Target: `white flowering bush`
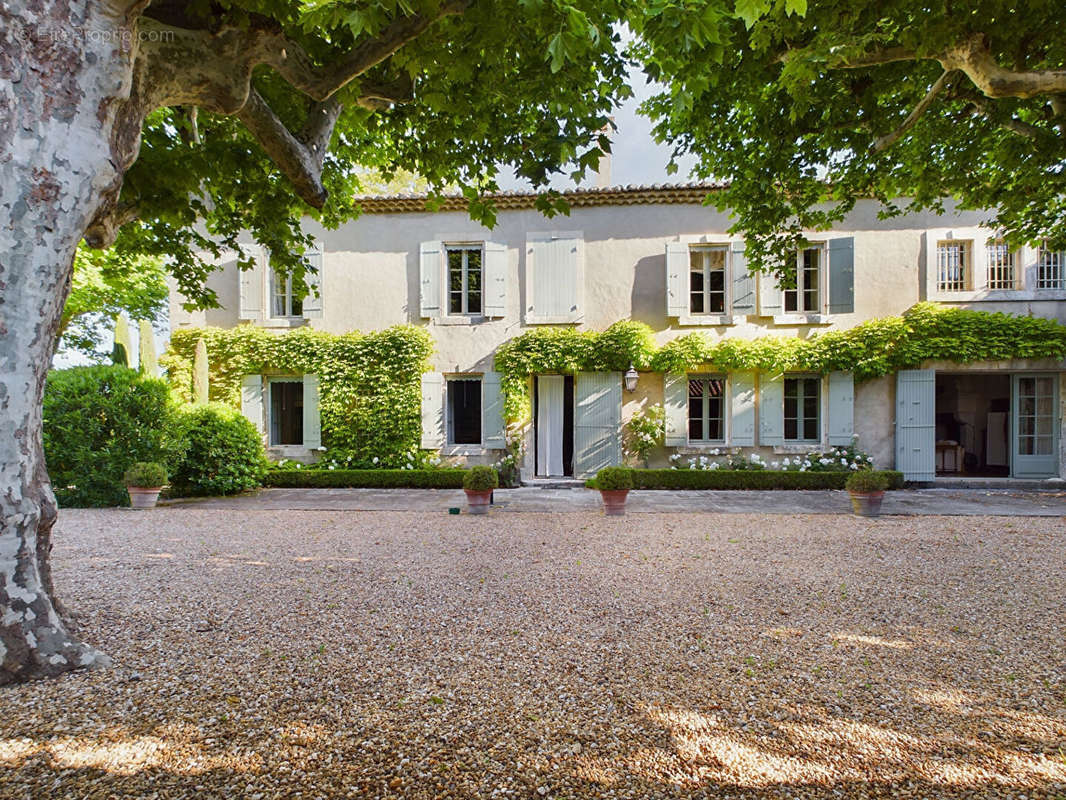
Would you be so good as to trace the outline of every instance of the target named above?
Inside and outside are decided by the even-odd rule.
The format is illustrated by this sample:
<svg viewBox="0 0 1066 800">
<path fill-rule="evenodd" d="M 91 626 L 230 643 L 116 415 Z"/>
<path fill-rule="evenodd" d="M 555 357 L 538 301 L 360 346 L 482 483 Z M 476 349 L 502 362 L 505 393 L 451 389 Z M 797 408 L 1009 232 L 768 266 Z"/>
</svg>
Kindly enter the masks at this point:
<svg viewBox="0 0 1066 800">
<path fill-rule="evenodd" d="M 717 448 L 709 450 L 704 454 L 688 457 L 678 454 L 670 455 L 671 468 L 678 470 L 765 470 L 811 472 L 850 472 L 873 469 L 873 458 L 859 449 L 856 437 L 852 444 L 834 448 L 824 452 L 818 451 L 788 456 L 768 462 L 756 452 L 748 455 L 729 453 Z"/>
<path fill-rule="evenodd" d="M 652 450 L 658 445 L 662 443 L 665 435 L 665 410 L 661 404 L 648 406 L 632 417 L 626 425 L 628 451 L 646 466 Z"/>
<path fill-rule="evenodd" d="M 381 456 L 361 457 L 352 451 L 339 448 L 327 449 L 317 463 L 305 464 L 289 459 L 283 459 L 272 466 L 279 470 L 303 470 L 318 471 L 387 469 L 422 470 L 443 467 L 443 461 L 438 452 L 415 449 L 410 449 L 400 453 Z"/>
</svg>

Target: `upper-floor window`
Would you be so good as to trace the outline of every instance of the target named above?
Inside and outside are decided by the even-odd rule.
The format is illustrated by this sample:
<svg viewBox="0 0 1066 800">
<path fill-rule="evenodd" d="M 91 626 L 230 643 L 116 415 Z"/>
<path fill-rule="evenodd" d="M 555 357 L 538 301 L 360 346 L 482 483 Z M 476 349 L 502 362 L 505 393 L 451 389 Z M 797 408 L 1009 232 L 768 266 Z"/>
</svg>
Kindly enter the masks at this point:
<svg viewBox="0 0 1066 800">
<path fill-rule="evenodd" d="M 303 315 L 303 305 L 302 300 L 293 294 L 293 282 L 291 276 L 284 276 L 275 271 L 271 271 L 271 316 L 276 318 L 299 317 Z"/>
<path fill-rule="evenodd" d="M 937 242 L 937 290 L 943 292 L 957 292 L 969 290 L 972 286 L 973 279 L 972 272 L 971 242 L 950 240 Z"/>
<path fill-rule="evenodd" d="M 816 442 L 820 440 L 820 410 L 821 402 L 820 395 L 821 381 L 818 377 L 804 376 L 784 378 L 784 440 L 795 442 Z"/>
<path fill-rule="evenodd" d="M 795 264 L 785 269 L 782 282 L 784 295 L 784 309 L 786 313 L 820 313 L 822 309 L 822 287 L 824 283 L 824 270 L 825 266 L 824 247 L 815 245 L 803 248 L 798 252 Z"/>
<path fill-rule="evenodd" d="M 986 243 L 987 273 L 987 288 L 991 290 L 1014 290 L 1017 286 L 1016 255 L 1003 240 L 991 240 Z"/>
<path fill-rule="evenodd" d="M 482 297 L 483 277 L 482 272 L 483 250 L 481 245 L 445 245 L 447 259 L 448 303 L 449 315 L 480 315 L 482 311 Z"/>
<path fill-rule="evenodd" d="M 709 314 L 724 314 L 726 309 L 726 271 L 728 248 L 724 246 L 702 246 L 690 248 L 689 295 L 689 312 L 694 315 Z"/>
<path fill-rule="evenodd" d="M 1066 252 L 1050 250 L 1042 246 L 1039 251 L 1039 256 L 1037 268 L 1037 289 L 1047 289 L 1060 290 L 1066 287 L 1066 271 L 1064 267 L 1066 263 Z"/>
<path fill-rule="evenodd" d="M 693 443 L 716 442 L 725 441 L 725 392 L 726 382 L 724 376 L 706 376 L 690 375 L 688 381 L 688 440 Z"/>
</svg>

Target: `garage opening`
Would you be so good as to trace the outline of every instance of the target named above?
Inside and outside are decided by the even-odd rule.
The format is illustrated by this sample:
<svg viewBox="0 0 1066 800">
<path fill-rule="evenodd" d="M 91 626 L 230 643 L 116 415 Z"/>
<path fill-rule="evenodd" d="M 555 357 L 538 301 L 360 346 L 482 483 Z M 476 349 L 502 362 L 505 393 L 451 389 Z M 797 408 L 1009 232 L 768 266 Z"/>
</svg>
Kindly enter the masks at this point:
<svg viewBox="0 0 1066 800">
<path fill-rule="evenodd" d="M 1007 477 L 1010 473 L 1011 379 L 1009 375 L 973 373 L 961 374 L 945 374 L 938 371 L 936 377 L 936 412 L 935 442 L 937 475 L 967 475 L 977 477 Z"/>
</svg>

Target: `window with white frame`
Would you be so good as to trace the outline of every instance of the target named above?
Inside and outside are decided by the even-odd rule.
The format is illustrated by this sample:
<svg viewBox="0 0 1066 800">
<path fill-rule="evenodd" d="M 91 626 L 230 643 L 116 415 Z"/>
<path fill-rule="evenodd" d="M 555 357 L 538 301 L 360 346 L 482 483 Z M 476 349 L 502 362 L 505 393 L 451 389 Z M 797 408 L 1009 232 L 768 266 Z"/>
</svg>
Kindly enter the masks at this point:
<svg viewBox="0 0 1066 800">
<path fill-rule="evenodd" d="M 689 295 L 689 311 L 691 315 L 714 314 L 724 314 L 726 309 L 726 290 L 727 285 L 726 274 L 728 250 L 727 246 L 695 246 L 690 249 Z"/>
<path fill-rule="evenodd" d="M 303 305 L 302 300 L 294 295 L 292 277 L 282 275 L 275 271 L 271 271 L 271 316 L 276 318 L 299 317 L 303 314 Z"/>
<path fill-rule="evenodd" d="M 1017 285 L 1017 276 L 1015 264 L 1016 255 L 1003 240 L 989 240 L 986 245 L 987 273 L 987 288 L 991 290 L 1014 290 Z"/>
<path fill-rule="evenodd" d="M 972 253 L 971 242 L 950 240 L 937 242 L 937 290 L 941 292 L 959 292 L 969 290 L 972 286 Z"/>
<path fill-rule="evenodd" d="M 448 297 L 448 313 L 452 315 L 480 315 L 482 311 L 483 261 L 483 248 L 481 244 L 457 244 L 445 246 L 446 254 Z"/>
<path fill-rule="evenodd" d="M 1066 262 L 1066 252 L 1051 250 L 1042 246 L 1039 251 L 1039 256 L 1037 268 L 1037 289 L 1045 289 L 1060 290 L 1066 287 L 1066 272 L 1064 272 L 1064 262 Z"/>
<path fill-rule="evenodd" d="M 482 444 L 482 377 L 456 377 L 446 379 L 446 414 L 447 444 L 452 445 L 461 445 L 465 444 L 478 445 Z"/>
<path fill-rule="evenodd" d="M 821 379 L 814 376 L 795 376 L 784 378 L 784 440 L 794 442 L 816 442 L 820 440 Z"/>
<path fill-rule="evenodd" d="M 269 439 L 271 446 L 302 445 L 304 441 L 303 421 L 304 391 L 304 383 L 302 379 L 272 379 L 268 381 L 269 389 L 270 434 Z"/>
<path fill-rule="evenodd" d="M 724 376 L 690 375 L 688 379 L 688 440 L 693 443 L 720 442 L 725 441 L 725 424 L 726 380 Z"/>
<path fill-rule="evenodd" d="M 784 309 L 786 313 L 820 313 L 822 309 L 822 288 L 824 283 L 825 255 L 824 248 L 818 244 L 799 249 L 795 264 L 785 269 L 782 280 Z"/>
</svg>

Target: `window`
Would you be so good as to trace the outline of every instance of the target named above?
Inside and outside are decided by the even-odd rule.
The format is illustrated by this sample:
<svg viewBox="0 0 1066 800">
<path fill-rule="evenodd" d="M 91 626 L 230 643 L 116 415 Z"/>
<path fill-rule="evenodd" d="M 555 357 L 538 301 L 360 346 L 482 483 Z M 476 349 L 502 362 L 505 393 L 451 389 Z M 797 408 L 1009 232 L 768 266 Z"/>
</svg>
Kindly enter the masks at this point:
<svg viewBox="0 0 1066 800">
<path fill-rule="evenodd" d="M 820 379 L 816 377 L 794 377 L 784 379 L 784 440 L 789 441 L 807 441 L 816 442 L 820 440 Z"/>
<path fill-rule="evenodd" d="M 1002 240 L 992 240 L 987 243 L 986 248 L 988 267 L 988 290 L 1011 290 L 1016 288 L 1015 255 Z"/>
<path fill-rule="evenodd" d="M 725 441 L 724 414 L 725 379 L 721 377 L 693 376 L 688 379 L 688 438 L 690 442 L 706 442 Z"/>
<path fill-rule="evenodd" d="M 971 250 L 969 242 L 953 241 L 940 241 L 937 246 L 937 290 L 943 292 L 956 292 L 969 290 L 972 282 Z"/>
<path fill-rule="evenodd" d="M 1064 274 L 1064 262 L 1066 262 L 1066 254 L 1062 251 L 1053 251 L 1041 246 L 1039 253 L 1037 281 L 1037 289 L 1063 289 L 1066 285 L 1066 274 Z"/>
<path fill-rule="evenodd" d="M 302 380 L 271 380 L 269 384 L 270 390 L 270 442 L 271 446 L 288 445 L 302 445 L 304 441 L 303 421 L 304 387 Z"/>
<path fill-rule="evenodd" d="M 293 295 L 291 276 L 283 276 L 276 272 L 271 272 L 271 316 L 276 318 L 293 317 L 301 317 L 303 312 L 302 301 Z"/>
<path fill-rule="evenodd" d="M 448 444 L 473 444 L 480 445 L 482 441 L 482 378 L 454 378 L 447 380 L 446 388 L 447 404 L 447 422 Z"/>
<path fill-rule="evenodd" d="M 690 249 L 689 298 L 689 310 L 691 314 L 724 314 L 726 306 L 726 257 L 727 251 L 725 247 L 698 247 Z"/>
<path fill-rule="evenodd" d="M 1018 432 L 1018 455 L 1050 455 L 1054 453 L 1055 439 L 1055 424 L 1056 410 L 1054 406 L 1054 386 L 1052 377 L 1020 377 L 1018 381 L 1018 401 L 1019 405 L 1017 418 Z"/>
<path fill-rule="evenodd" d="M 822 307 L 821 296 L 822 275 L 824 260 L 824 252 L 821 246 L 812 246 L 799 250 L 796 263 L 793 268 L 784 270 L 784 309 L 786 313 L 819 313 Z"/>
<path fill-rule="evenodd" d="M 482 273 L 483 251 L 482 246 L 460 245 L 446 245 L 448 279 L 448 306 L 449 314 L 458 315 L 480 315 L 482 311 Z"/>
</svg>

